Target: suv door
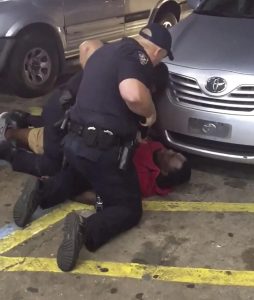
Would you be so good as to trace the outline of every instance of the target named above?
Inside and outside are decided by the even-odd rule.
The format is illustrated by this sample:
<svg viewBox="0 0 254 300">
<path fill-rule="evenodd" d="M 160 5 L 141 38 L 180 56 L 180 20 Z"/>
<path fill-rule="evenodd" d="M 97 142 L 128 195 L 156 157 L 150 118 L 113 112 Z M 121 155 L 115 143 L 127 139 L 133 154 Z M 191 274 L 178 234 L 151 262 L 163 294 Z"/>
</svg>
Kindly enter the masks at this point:
<svg viewBox="0 0 254 300">
<path fill-rule="evenodd" d="M 114 40 L 118 39 L 124 35 L 124 0 L 64 0 L 65 28 L 67 46 L 65 55 L 68 57 L 74 56 L 78 54 L 78 46 L 86 39 L 96 38 L 105 41 Z"/>
<path fill-rule="evenodd" d="M 143 1 L 133 0 L 125 0 L 125 35 L 128 36 L 134 36 L 138 34 L 139 30 L 147 24 L 151 11 L 156 5 L 158 2 L 158 0 L 147 0 Z"/>
</svg>

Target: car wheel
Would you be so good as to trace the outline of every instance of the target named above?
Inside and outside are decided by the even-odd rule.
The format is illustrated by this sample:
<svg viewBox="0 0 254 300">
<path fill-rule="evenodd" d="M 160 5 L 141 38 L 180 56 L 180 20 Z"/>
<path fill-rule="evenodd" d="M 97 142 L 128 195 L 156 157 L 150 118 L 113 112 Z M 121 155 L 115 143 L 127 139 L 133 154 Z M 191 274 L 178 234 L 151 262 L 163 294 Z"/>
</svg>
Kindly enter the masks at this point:
<svg viewBox="0 0 254 300">
<path fill-rule="evenodd" d="M 166 13 L 162 13 L 157 17 L 156 22 L 162 25 L 167 28 L 169 28 L 176 24 L 178 23 L 176 22 L 178 22 L 176 17 L 172 12 L 168 12 Z"/>
<path fill-rule="evenodd" d="M 53 39 L 47 38 L 44 36 L 32 32 L 28 32 L 18 37 L 13 51 L 10 58 L 7 73 L 8 71 L 8 80 L 11 87 L 18 96 L 25 97 L 33 97 L 42 95 L 51 90 L 59 74 L 59 60 L 57 46 Z"/>
</svg>

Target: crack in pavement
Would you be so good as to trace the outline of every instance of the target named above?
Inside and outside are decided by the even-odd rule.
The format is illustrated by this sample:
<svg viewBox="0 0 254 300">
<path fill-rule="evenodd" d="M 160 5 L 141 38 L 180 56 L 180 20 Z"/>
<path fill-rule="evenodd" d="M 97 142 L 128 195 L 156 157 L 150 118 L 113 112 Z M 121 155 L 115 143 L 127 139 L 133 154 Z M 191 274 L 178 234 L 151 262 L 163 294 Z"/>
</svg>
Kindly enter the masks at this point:
<svg viewBox="0 0 254 300">
<path fill-rule="evenodd" d="M 25 259 L 21 260 L 23 261 L 17 262 L 2 269 L 2 273 L 3 272 L 10 270 L 12 268 L 18 266 L 16 265 L 20 265 L 24 264 L 25 260 L 26 262 L 26 257 L 23 258 Z"/>
</svg>

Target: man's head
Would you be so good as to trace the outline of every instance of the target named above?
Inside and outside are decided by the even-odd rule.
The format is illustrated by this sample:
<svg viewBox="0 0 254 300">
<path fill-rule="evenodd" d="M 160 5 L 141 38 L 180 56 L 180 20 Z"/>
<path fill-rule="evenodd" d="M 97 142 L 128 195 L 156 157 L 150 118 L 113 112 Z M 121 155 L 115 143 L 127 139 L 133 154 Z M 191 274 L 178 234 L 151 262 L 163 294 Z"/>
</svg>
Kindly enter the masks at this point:
<svg viewBox="0 0 254 300">
<path fill-rule="evenodd" d="M 161 60 L 167 56 L 172 60 L 173 60 L 173 56 L 171 50 L 171 46 L 172 40 L 170 32 L 163 26 L 155 23 L 152 23 L 141 29 L 138 40 L 140 43 L 144 48 L 147 53 L 153 64 L 153 65 L 157 65 Z"/>
<path fill-rule="evenodd" d="M 182 183 L 186 182 L 190 179 L 191 173 L 191 168 L 188 161 L 187 160 L 183 155 L 172 150 L 166 149 L 162 149 L 156 152 L 155 161 L 161 172 L 164 177 L 161 183 L 162 186 L 166 188 L 169 187 L 175 186 Z"/>
</svg>

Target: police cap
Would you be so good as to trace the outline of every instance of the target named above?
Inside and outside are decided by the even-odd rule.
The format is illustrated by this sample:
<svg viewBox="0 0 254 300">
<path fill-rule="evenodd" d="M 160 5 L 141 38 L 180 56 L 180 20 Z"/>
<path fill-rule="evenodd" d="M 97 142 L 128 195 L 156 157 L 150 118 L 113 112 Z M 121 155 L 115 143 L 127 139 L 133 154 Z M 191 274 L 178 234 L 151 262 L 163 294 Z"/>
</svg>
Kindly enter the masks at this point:
<svg viewBox="0 0 254 300">
<path fill-rule="evenodd" d="M 144 38 L 150 41 L 161 48 L 166 50 L 168 55 L 169 59 L 172 60 L 174 59 L 173 55 L 171 51 L 172 38 L 170 32 L 163 26 L 159 24 L 153 23 L 151 23 L 140 30 L 139 34 Z"/>
</svg>

